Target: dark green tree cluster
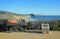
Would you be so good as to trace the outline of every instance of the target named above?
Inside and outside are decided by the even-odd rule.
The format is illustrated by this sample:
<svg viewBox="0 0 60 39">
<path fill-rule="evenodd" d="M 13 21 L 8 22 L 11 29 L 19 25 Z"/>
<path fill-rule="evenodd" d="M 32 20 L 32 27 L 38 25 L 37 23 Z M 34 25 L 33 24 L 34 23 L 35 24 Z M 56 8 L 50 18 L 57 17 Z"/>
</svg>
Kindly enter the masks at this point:
<svg viewBox="0 0 60 39">
<path fill-rule="evenodd" d="M 57 30 L 59 25 L 58 21 L 53 21 L 50 25 L 50 29 L 53 30 Z"/>
</svg>

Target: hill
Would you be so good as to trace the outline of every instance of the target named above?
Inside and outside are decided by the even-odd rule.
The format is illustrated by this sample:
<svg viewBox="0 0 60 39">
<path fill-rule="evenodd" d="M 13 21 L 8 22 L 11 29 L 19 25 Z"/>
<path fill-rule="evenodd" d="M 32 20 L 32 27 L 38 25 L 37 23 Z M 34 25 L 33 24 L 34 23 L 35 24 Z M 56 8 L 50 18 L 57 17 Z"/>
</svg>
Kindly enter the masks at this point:
<svg viewBox="0 0 60 39">
<path fill-rule="evenodd" d="M 55 20 L 60 20 L 60 15 L 55 15 L 57 16 L 51 15 L 40 15 L 28 14 L 18 14 L 6 11 L 0 11 L 0 19 L 15 19 L 20 20 L 20 19 L 25 17 L 27 20 L 30 15 L 30 18 L 28 19 L 33 19 L 36 20 L 34 19 L 43 20 L 52 20 L 57 19 Z"/>
<path fill-rule="evenodd" d="M 13 15 L 20 16 L 17 14 L 5 11 L 0 11 L 0 19 L 11 19 L 9 18 L 14 19 L 15 19 L 13 16 Z"/>
<path fill-rule="evenodd" d="M 0 19 L 14 19 L 21 20 L 19 19 L 23 18 L 23 15 L 24 17 L 28 15 L 29 16 L 28 14 L 18 14 L 6 11 L 0 11 Z"/>
</svg>

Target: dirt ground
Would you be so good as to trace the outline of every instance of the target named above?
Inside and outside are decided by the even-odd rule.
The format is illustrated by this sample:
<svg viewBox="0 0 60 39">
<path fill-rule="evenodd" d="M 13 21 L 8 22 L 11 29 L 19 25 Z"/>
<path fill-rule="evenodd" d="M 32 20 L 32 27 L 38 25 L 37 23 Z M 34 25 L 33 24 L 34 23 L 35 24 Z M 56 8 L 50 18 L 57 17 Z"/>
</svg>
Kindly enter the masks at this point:
<svg viewBox="0 0 60 39">
<path fill-rule="evenodd" d="M 50 33 L 48 34 L 34 33 L 30 33 L 24 32 L 14 32 L 10 33 L 0 32 L 0 39 L 60 39 L 60 31 L 50 31 Z"/>
</svg>

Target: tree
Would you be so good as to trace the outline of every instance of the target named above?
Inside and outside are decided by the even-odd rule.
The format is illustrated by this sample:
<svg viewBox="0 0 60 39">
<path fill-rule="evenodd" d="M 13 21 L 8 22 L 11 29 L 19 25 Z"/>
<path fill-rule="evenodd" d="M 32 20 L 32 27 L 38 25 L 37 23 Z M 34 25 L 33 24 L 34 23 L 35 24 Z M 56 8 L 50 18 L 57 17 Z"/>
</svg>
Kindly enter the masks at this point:
<svg viewBox="0 0 60 39">
<path fill-rule="evenodd" d="M 59 23 L 58 25 L 58 21 L 54 20 L 51 24 L 50 28 L 53 30 L 57 30 Z"/>
</svg>

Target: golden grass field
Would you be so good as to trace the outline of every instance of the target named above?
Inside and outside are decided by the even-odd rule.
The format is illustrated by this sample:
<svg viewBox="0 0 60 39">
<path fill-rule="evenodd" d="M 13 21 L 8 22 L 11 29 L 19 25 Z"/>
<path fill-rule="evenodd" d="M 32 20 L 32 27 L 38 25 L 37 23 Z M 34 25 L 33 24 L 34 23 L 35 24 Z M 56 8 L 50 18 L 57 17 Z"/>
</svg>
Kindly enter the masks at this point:
<svg viewBox="0 0 60 39">
<path fill-rule="evenodd" d="M 34 33 L 30 33 L 22 32 L 14 32 L 8 33 L 4 32 L 0 32 L 0 39 L 60 39 L 60 31 L 50 31 L 50 33 L 48 34 Z"/>
</svg>

